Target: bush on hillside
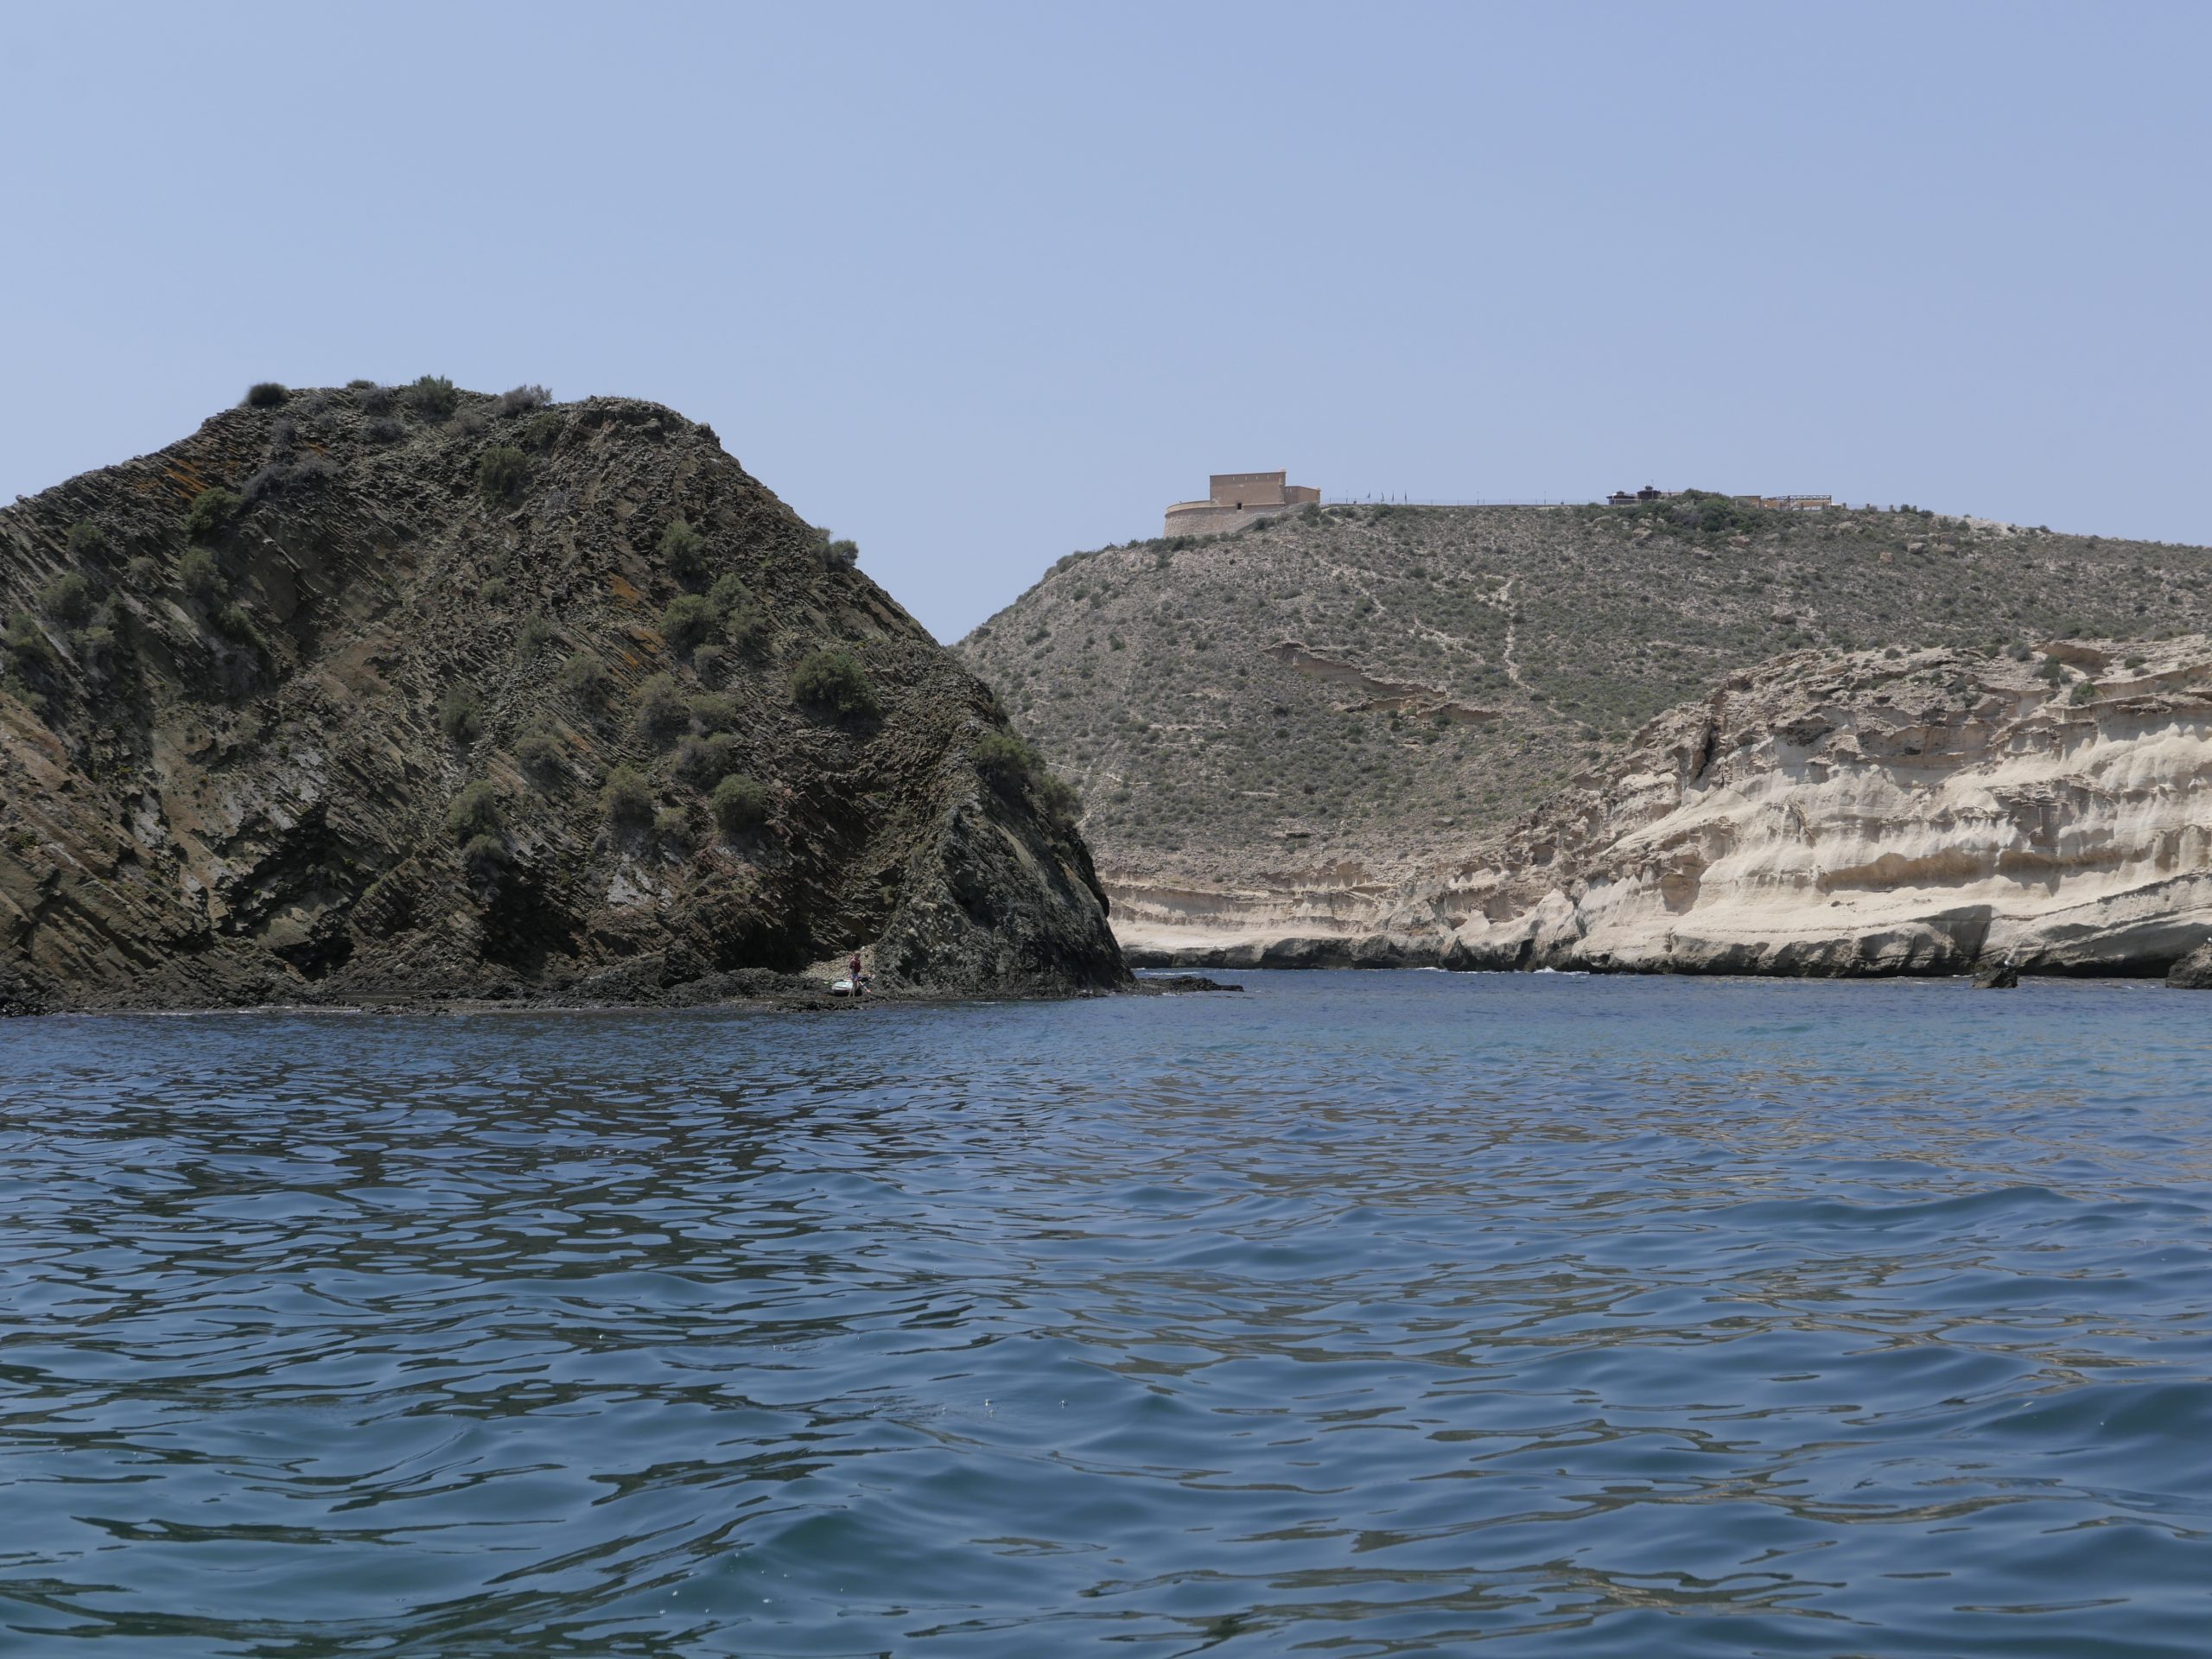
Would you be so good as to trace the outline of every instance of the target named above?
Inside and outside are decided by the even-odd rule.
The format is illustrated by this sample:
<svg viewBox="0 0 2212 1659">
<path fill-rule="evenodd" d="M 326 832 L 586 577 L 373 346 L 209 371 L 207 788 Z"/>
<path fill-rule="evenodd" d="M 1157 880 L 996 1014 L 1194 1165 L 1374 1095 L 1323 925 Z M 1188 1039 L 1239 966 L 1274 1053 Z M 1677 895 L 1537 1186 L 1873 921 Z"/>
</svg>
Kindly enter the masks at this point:
<svg viewBox="0 0 2212 1659">
<path fill-rule="evenodd" d="M 403 439 L 406 430 L 400 422 L 386 416 L 368 420 L 363 428 L 364 436 L 367 442 L 381 445 L 397 442 Z"/>
<path fill-rule="evenodd" d="M 484 834 L 470 837 L 463 845 L 461 855 L 465 871 L 471 879 L 480 881 L 489 881 L 505 868 L 510 861 L 510 851 L 503 835 Z"/>
<path fill-rule="evenodd" d="M 352 383 L 357 405 L 364 414 L 374 416 L 389 415 L 396 407 L 398 395 L 394 388 L 371 382 Z"/>
<path fill-rule="evenodd" d="M 261 409 L 271 409 L 282 406 L 290 395 L 288 388 L 280 383 L 270 381 L 253 384 L 249 389 L 243 400 L 243 406 Z"/>
<path fill-rule="evenodd" d="M 448 835 L 463 841 L 477 836 L 499 836 L 503 830 L 502 805 L 497 791 L 490 782 L 479 780 L 466 785 L 449 803 L 444 823 Z"/>
<path fill-rule="evenodd" d="M 405 395 L 409 405 L 420 418 L 436 424 L 450 419 L 458 407 L 459 397 L 454 383 L 445 377 L 425 374 L 406 389 Z"/>
<path fill-rule="evenodd" d="M 480 701 L 473 689 L 465 685 L 454 685 L 447 690 L 441 700 L 438 713 L 438 722 L 441 732 L 449 740 L 465 745 L 474 741 L 482 735 L 483 728 Z"/>
<path fill-rule="evenodd" d="M 99 557 L 105 552 L 107 543 L 105 534 L 99 524 L 87 521 L 79 521 L 70 527 L 66 538 L 66 547 L 72 556 L 82 559 Z"/>
<path fill-rule="evenodd" d="M 711 792 L 709 802 L 717 823 L 726 834 L 734 835 L 756 827 L 766 820 L 772 802 L 768 787 L 748 775 L 734 775 L 722 778 Z"/>
<path fill-rule="evenodd" d="M 188 550 L 179 561 L 177 570 L 180 583 L 187 595 L 194 601 L 205 604 L 214 602 L 225 590 L 226 583 L 220 567 L 213 554 L 202 547 Z"/>
<path fill-rule="evenodd" d="M 142 554 L 131 557 L 125 569 L 125 582 L 130 591 L 143 594 L 151 594 L 160 584 L 162 577 L 161 565 L 150 556 Z"/>
<path fill-rule="evenodd" d="M 1052 773 L 1036 748 L 1015 733 L 990 730 L 978 741 L 973 757 L 979 774 L 1001 792 L 1011 796 L 1027 790 L 1047 820 L 1063 828 L 1071 827 L 1082 814 L 1080 798 L 1074 788 Z"/>
<path fill-rule="evenodd" d="M 690 844 L 690 825 L 688 815 L 680 808 L 670 807 L 659 811 L 653 819 L 652 832 L 655 839 L 671 849 L 683 849 Z"/>
<path fill-rule="evenodd" d="M 561 691 L 575 702 L 594 707 L 602 701 L 607 690 L 607 672 L 597 658 L 586 652 L 577 652 L 565 659 L 556 677 L 556 683 Z"/>
<path fill-rule="evenodd" d="M 513 752 L 518 764 L 527 770 L 540 772 L 552 772 L 564 762 L 568 751 L 556 730 L 549 724 L 541 721 L 530 726 L 516 741 Z"/>
<path fill-rule="evenodd" d="M 550 392 L 541 385 L 526 384 L 511 389 L 500 396 L 499 408 L 502 414 L 512 415 L 542 408 L 552 401 Z"/>
<path fill-rule="evenodd" d="M 94 603 L 91 587 L 82 575 L 72 571 L 59 575 L 39 592 L 40 608 L 65 624 L 73 627 L 82 625 L 91 617 Z"/>
<path fill-rule="evenodd" d="M 720 779 L 734 771 L 738 761 L 734 740 L 728 734 L 713 734 L 706 735 L 683 738 L 676 753 L 675 766 L 677 775 L 695 787 L 703 790 L 711 788 Z"/>
<path fill-rule="evenodd" d="M 1014 732 L 987 731 L 978 741 L 973 756 L 977 771 L 986 779 L 1001 788 L 1017 788 L 1026 784 L 1033 774 L 1042 770 L 1042 761 L 1033 747 Z"/>
<path fill-rule="evenodd" d="M 674 677 L 664 672 L 652 675 L 640 683 L 635 695 L 635 715 L 639 732 L 651 741 L 666 741 L 689 721 L 689 708 Z"/>
<path fill-rule="evenodd" d="M 706 545 L 704 537 L 684 520 L 678 518 L 665 528 L 658 542 L 658 555 L 662 563 L 681 580 L 690 582 L 702 573 L 705 565 Z"/>
<path fill-rule="evenodd" d="M 850 539 L 836 537 L 826 527 L 816 527 L 813 531 L 818 554 L 825 568 L 850 569 L 856 564 L 858 555 L 857 543 Z"/>
<path fill-rule="evenodd" d="M 848 652 L 825 648 L 808 654 L 794 669 L 791 678 L 792 696 L 800 704 L 844 718 L 874 715 L 880 706 L 862 665 Z"/>
<path fill-rule="evenodd" d="M 766 620 L 760 611 L 747 584 L 733 572 L 718 578 L 707 594 L 721 620 L 723 635 L 735 649 L 749 652 L 756 649 L 766 633 Z"/>
<path fill-rule="evenodd" d="M 539 412 L 523 428 L 520 441 L 524 448 L 543 454 L 555 446 L 565 427 L 564 416 L 549 410 Z"/>
<path fill-rule="evenodd" d="M 662 633 L 670 645 L 680 653 L 687 653 L 709 640 L 720 629 L 720 617 L 712 603 L 704 596 L 687 593 L 673 600 L 664 607 L 660 624 Z"/>
<path fill-rule="evenodd" d="M 516 639 L 517 654 L 525 661 L 539 657 L 556 637 L 556 630 L 551 621 L 543 614 L 534 613 L 525 617 L 518 627 Z"/>
<path fill-rule="evenodd" d="M 187 513 L 185 526 L 188 537 L 194 541 L 211 540 L 227 526 L 245 505 L 242 496 L 218 486 L 200 492 L 192 501 Z"/>
<path fill-rule="evenodd" d="M 739 709 L 736 700 L 727 694 L 704 691 L 693 696 L 690 702 L 690 714 L 702 732 L 710 733 L 734 730 L 739 721 Z"/>
<path fill-rule="evenodd" d="M 518 498 L 531 475 L 532 462 L 522 450 L 504 445 L 489 448 L 480 456 L 478 467 L 478 486 L 486 500 L 494 504 L 511 504 Z"/>
<path fill-rule="evenodd" d="M 752 607 L 752 594 L 748 587 L 736 573 L 729 572 L 717 578 L 708 592 L 708 598 L 718 614 L 726 615 L 734 611 Z"/>
<path fill-rule="evenodd" d="M 29 613 L 19 611 L 11 615 L 4 639 L 13 669 L 18 673 L 33 672 L 48 676 L 59 668 L 59 661 L 42 630 Z"/>
<path fill-rule="evenodd" d="M 617 766 L 608 776 L 601 791 L 601 806 L 609 823 L 620 826 L 633 826 L 649 820 L 653 810 L 653 797 L 645 778 L 634 768 L 626 765 Z"/>
</svg>

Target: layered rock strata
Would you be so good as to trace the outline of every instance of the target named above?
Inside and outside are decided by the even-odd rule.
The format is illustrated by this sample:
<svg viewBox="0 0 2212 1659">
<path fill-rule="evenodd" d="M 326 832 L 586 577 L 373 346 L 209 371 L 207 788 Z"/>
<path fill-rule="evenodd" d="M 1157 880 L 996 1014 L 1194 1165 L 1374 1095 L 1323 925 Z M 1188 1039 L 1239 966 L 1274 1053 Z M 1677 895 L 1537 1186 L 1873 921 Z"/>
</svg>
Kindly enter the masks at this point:
<svg viewBox="0 0 2212 1659">
<path fill-rule="evenodd" d="M 886 991 L 1063 994 L 1127 983 L 1089 854 L 1042 773 L 976 766 L 976 747 L 1006 723 L 992 696 L 891 599 L 724 452 L 712 432 L 661 406 L 612 397 L 548 407 L 533 391 L 487 398 L 432 384 L 285 394 L 215 416 L 185 441 L 0 511 L 0 1007 L 10 1011 L 487 999 L 571 1003 L 684 1001 L 821 982 L 820 965 L 862 950 Z"/>
<path fill-rule="evenodd" d="M 2161 644 L 2053 643 L 2039 664 L 1955 652 L 1796 653 L 1731 679 L 1704 702 L 1675 709 L 1643 729 L 1611 779 L 1572 790 L 1417 898 L 1450 935 L 1440 958 L 1448 967 L 1815 975 L 1945 974 L 2001 964 L 2031 974 L 2162 975 L 2212 937 L 2212 648 L 2199 638 Z"/>
</svg>

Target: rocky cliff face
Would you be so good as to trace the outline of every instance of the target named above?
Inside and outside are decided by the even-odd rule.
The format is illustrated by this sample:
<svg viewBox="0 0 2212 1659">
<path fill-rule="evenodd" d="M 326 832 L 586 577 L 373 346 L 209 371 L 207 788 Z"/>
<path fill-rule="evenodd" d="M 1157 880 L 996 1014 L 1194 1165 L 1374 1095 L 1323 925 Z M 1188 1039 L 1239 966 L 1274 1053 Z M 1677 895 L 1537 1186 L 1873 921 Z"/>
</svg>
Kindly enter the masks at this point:
<svg viewBox="0 0 2212 1659">
<path fill-rule="evenodd" d="M 1395 925 L 1410 938 L 1448 929 L 1447 966 L 1823 975 L 1949 973 L 2004 962 L 2034 973 L 2163 974 L 2212 936 L 2212 647 L 2202 637 L 2152 645 L 2056 643 L 2040 665 L 1957 652 L 1797 653 L 1731 679 L 1707 700 L 1670 711 L 1643 731 L 1611 778 L 1572 789 L 1466 865 L 1411 890 Z"/>
<path fill-rule="evenodd" d="M 530 391 L 490 399 L 433 383 L 262 396 L 159 454 L 88 474 L 0 512 L 0 599 L 10 616 L 0 696 L 0 1007 L 12 1010 L 458 998 L 594 1001 L 696 998 L 759 988 L 864 948 L 885 989 L 1062 993 L 1126 982 L 1089 855 L 1052 783 L 1014 742 L 985 777 L 975 760 L 1005 721 L 990 695 L 899 607 L 721 450 L 713 433 L 660 406 L 610 397 L 554 406 Z"/>
</svg>

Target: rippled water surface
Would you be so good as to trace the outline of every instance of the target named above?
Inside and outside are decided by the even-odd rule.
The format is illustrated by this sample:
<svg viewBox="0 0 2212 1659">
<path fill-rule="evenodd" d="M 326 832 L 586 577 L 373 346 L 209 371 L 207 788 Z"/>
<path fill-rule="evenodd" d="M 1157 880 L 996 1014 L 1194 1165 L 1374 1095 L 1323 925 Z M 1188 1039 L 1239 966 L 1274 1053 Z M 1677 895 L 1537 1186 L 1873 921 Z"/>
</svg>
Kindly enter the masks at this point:
<svg viewBox="0 0 2212 1659">
<path fill-rule="evenodd" d="M 1414 974 L 1249 975 L 1246 995 L 837 1014 L 58 1020 L 0 1025 L 0 1651 L 166 1655 L 905 1654 L 2184 1655 L 2212 1646 L 2212 1124 L 2203 1095 L 2212 998 L 2126 986 L 1811 985 Z"/>
</svg>

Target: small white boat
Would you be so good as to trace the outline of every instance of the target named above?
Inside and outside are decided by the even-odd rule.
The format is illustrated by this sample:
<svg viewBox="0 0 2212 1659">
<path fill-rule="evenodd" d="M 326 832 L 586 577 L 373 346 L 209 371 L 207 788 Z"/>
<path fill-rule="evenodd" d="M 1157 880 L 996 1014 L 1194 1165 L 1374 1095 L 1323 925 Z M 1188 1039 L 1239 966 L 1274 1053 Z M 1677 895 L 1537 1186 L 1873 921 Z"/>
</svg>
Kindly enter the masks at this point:
<svg viewBox="0 0 2212 1659">
<path fill-rule="evenodd" d="M 829 988 L 832 995 L 843 995 L 854 994 L 855 988 L 851 978 L 840 978 L 832 982 Z"/>
</svg>

